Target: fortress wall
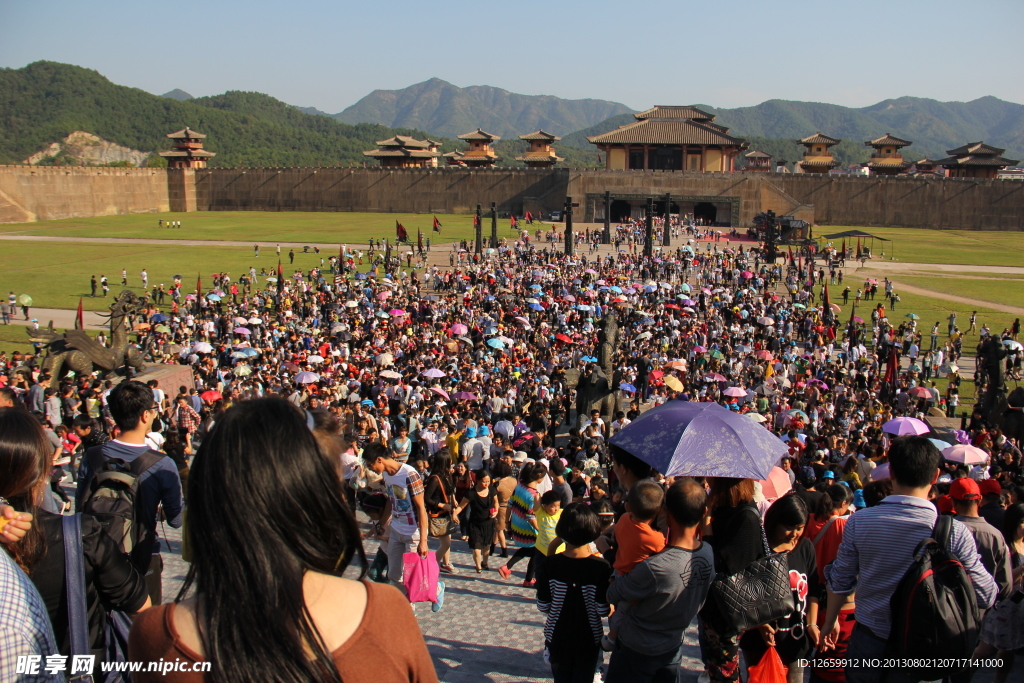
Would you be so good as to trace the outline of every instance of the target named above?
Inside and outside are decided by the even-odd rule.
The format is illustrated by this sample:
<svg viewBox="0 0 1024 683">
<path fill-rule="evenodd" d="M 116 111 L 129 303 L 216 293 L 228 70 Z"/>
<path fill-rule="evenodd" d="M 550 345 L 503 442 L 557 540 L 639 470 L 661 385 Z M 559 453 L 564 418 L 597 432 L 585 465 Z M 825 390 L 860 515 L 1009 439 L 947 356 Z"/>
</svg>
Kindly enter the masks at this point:
<svg viewBox="0 0 1024 683">
<path fill-rule="evenodd" d="M 167 169 L 154 168 L 56 167 L 0 166 L 0 223 L 125 214 L 165 212 L 169 210 Z"/>
<path fill-rule="evenodd" d="M 335 211 L 438 213 L 471 213 L 478 203 L 488 210 L 492 201 L 497 203 L 500 211 L 521 212 L 525 202 L 539 203 L 548 210 L 559 209 L 563 203 L 569 170 L 499 169 L 478 169 L 288 168 L 232 169 L 209 168 L 196 171 L 196 199 L 199 210 Z"/>
<path fill-rule="evenodd" d="M 1015 180 L 890 178 L 877 176 L 825 176 L 809 174 L 769 174 L 765 178 L 799 202 L 814 205 L 815 223 L 827 225 L 876 226 L 976 230 L 1024 230 L 1024 182 Z"/>
<path fill-rule="evenodd" d="M 580 204 L 576 220 L 592 219 L 596 203 L 606 190 L 624 197 L 675 196 L 727 204 L 734 225 L 749 227 L 756 212 L 769 209 L 824 225 L 881 226 L 945 229 L 1024 230 L 1024 182 L 1003 180 L 886 178 L 875 176 L 823 176 L 808 174 L 722 173 L 689 173 L 654 171 L 614 171 L 602 169 L 473 169 L 291 168 L 169 170 L 165 169 L 0 166 L 0 223 L 137 213 L 200 210 L 330 211 L 442 213 L 470 213 L 479 203 L 486 211 L 494 200 L 501 212 L 549 211 L 562 209 L 567 194 Z"/>
</svg>

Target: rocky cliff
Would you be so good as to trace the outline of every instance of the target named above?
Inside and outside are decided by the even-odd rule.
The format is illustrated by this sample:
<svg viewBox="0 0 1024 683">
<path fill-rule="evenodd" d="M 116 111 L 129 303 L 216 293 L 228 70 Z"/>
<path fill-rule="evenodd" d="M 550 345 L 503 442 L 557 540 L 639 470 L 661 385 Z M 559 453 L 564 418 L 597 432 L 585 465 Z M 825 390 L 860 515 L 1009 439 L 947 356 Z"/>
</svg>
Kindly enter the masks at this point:
<svg viewBox="0 0 1024 683">
<path fill-rule="evenodd" d="M 137 167 L 142 166 L 152 153 L 132 149 L 104 140 L 97 136 L 83 131 L 75 131 L 59 142 L 52 143 L 44 149 L 28 157 L 23 163 L 34 165 L 54 157 L 68 157 L 78 164 L 85 165 L 102 165 L 127 161 Z"/>
</svg>

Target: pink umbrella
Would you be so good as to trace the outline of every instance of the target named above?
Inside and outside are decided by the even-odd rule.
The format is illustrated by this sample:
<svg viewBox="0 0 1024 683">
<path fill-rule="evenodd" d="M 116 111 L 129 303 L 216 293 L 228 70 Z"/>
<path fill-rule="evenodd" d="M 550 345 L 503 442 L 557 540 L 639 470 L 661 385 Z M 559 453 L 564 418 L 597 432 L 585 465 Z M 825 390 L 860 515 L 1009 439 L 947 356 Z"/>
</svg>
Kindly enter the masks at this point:
<svg viewBox="0 0 1024 683">
<path fill-rule="evenodd" d="M 386 290 L 379 292 L 376 296 L 378 299 L 383 300 L 387 299 L 391 294 L 391 290 Z"/>
<path fill-rule="evenodd" d="M 234 333 L 244 335 L 249 335 L 251 334 L 250 330 L 244 327 L 238 327 L 234 328 Z"/>
<path fill-rule="evenodd" d="M 394 316 L 402 316 L 407 315 L 405 311 L 401 309 L 393 309 L 389 311 L 389 315 Z"/>
<path fill-rule="evenodd" d="M 435 387 L 431 387 L 429 390 L 441 396 L 447 400 L 451 400 L 449 394 L 444 390 L 440 388 Z"/>
<path fill-rule="evenodd" d="M 707 351 L 707 350 L 704 346 L 700 345 L 697 345 L 693 347 L 693 351 L 697 353 L 703 353 Z"/>
<path fill-rule="evenodd" d="M 513 318 L 518 322 L 525 325 L 529 325 L 529 321 L 527 318 L 520 316 Z"/>
<path fill-rule="evenodd" d="M 885 423 L 882 427 L 883 432 L 898 436 L 927 434 L 931 431 L 929 426 L 919 419 L 908 417 L 897 417 Z"/>
<path fill-rule="evenodd" d="M 465 335 L 468 331 L 468 327 L 465 325 L 460 323 L 456 323 L 451 326 L 451 330 L 452 334 L 457 335 Z"/>
<path fill-rule="evenodd" d="M 431 368 L 422 372 L 421 375 L 425 377 L 434 378 L 440 378 L 446 376 L 446 373 L 440 370 L 435 368 Z"/>
<path fill-rule="evenodd" d="M 768 478 L 760 481 L 762 492 L 766 499 L 771 500 L 777 499 L 789 492 L 792 488 L 788 473 L 776 465 L 769 473 Z"/>
<path fill-rule="evenodd" d="M 571 295 L 566 295 L 564 298 L 565 300 L 570 302 L 574 302 L 577 300 L 575 296 Z"/>
<path fill-rule="evenodd" d="M 476 400 L 477 398 L 475 394 L 471 392 L 461 391 L 455 394 L 454 397 L 457 400 Z"/>
<path fill-rule="evenodd" d="M 971 465 L 984 464 L 989 458 L 989 454 L 985 451 L 979 448 L 965 444 L 955 444 L 941 451 L 945 460 L 952 462 L 962 463 L 966 465 Z"/>
<path fill-rule="evenodd" d="M 871 481 L 876 481 L 890 478 L 890 467 L 888 462 L 880 465 L 871 471 L 870 476 Z"/>
<path fill-rule="evenodd" d="M 759 359 L 766 360 L 773 360 L 773 355 L 770 350 L 763 349 L 755 352 L 755 356 Z"/>
<path fill-rule="evenodd" d="M 720 382 L 726 381 L 726 378 L 720 374 L 716 373 L 711 373 L 705 377 L 705 381 L 709 381 Z"/>
<path fill-rule="evenodd" d="M 724 396 L 737 397 L 743 397 L 747 396 L 747 392 L 743 389 L 739 387 L 731 387 L 726 389 L 722 392 Z"/>
</svg>

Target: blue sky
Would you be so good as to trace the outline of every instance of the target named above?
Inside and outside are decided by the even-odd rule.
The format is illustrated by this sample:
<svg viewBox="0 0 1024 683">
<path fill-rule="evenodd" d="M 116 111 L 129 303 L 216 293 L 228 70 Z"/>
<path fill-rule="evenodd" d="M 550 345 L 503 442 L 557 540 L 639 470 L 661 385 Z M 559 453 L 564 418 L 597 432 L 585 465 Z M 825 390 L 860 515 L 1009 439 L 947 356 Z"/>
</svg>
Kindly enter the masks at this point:
<svg viewBox="0 0 1024 683">
<path fill-rule="evenodd" d="M 987 95 L 1024 103 L 1024 53 L 1018 45 L 1024 20 L 1024 0 L 817 0 L 590 1 L 560 0 L 402 2 L 397 0 L 194 1 L 120 0 L 0 0 L 0 67 L 19 67 L 41 59 L 93 68 L 115 82 L 159 94 L 179 87 L 198 97 L 233 90 L 259 90 L 291 103 L 337 113 L 374 89 L 398 89 L 435 76 L 459 85 L 492 85 L 518 93 L 615 100 L 641 110 L 653 104 L 702 103 L 719 107 L 750 106 L 771 98 L 818 101 L 859 107 L 902 95 L 966 101 Z"/>
</svg>

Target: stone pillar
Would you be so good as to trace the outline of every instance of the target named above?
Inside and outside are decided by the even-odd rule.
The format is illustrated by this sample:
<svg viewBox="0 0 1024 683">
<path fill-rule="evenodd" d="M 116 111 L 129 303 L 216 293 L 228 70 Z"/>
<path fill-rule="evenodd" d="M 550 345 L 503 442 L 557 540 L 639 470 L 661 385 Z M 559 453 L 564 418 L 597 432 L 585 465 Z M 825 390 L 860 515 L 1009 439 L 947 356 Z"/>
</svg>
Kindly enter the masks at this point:
<svg viewBox="0 0 1024 683">
<path fill-rule="evenodd" d="M 612 244 L 610 225 L 611 194 L 610 191 L 605 191 L 604 196 L 604 225 L 602 237 L 602 244 Z"/>
<path fill-rule="evenodd" d="M 648 197 L 647 201 L 646 218 L 646 226 L 644 248 L 644 256 L 649 258 L 653 256 L 653 244 L 654 240 L 653 231 L 654 209 L 654 201 L 653 197 Z"/>
<path fill-rule="evenodd" d="M 167 172 L 169 211 L 177 213 L 184 212 L 197 212 L 197 205 L 195 183 L 195 170 L 190 168 L 168 168 Z"/>
</svg>

